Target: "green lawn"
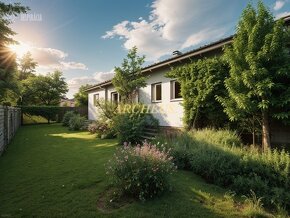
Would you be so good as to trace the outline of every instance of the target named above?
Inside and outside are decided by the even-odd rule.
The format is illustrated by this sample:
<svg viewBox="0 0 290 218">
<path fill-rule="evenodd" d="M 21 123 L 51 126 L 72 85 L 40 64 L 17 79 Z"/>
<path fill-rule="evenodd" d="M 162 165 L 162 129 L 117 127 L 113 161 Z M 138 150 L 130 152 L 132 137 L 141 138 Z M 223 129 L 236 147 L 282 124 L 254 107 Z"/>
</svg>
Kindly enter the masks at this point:
<svg viewBox="0 0 290 218">
<path fill-rule="evenodd" d="M 100 140 L 86 132 L 70 132 L 65 128 L 57 124 L 39 125 L 21 127 L 4 156 L 0 157 L 0 217 L 80 217 L 84 218 L 91 217 L 242 217 L 241 206 L 236 206 L 223 195 L 228 191 L 207 183 L 190 172 L 179 171 L 174 177 L 174 188 L 172 192 L 165 194 L 161 197 L 144 203 L 136 202 L 125 206 L 119 209 L 108 212 L 101 212 L 97 207 L 98 198 L 108 185 L 108 180 L 105 175 L 104 165 L 114 152 L 116 148 L 116 140 Z"/>
</svg>

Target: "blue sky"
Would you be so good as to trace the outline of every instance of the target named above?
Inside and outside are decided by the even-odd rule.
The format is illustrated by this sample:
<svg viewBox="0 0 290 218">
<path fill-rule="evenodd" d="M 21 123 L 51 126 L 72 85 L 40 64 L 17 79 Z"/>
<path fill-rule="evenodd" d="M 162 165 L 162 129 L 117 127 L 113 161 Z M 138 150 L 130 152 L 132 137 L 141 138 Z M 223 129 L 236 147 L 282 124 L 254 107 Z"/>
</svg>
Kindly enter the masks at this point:
<svg viewBox="0 0 290 218">
<path fill-rule="evenodd" d="M 170 56 L 173 50 L 186 51 L 228 36 L 234 33 L 235 26 L 248 1 L 244 0 L 136 0 L 45 0 L 21 0 L 22 4 L 30 7 L 29 16 L 15 18 L 12 27 L 17 34 L 15 38 L 21 43 L 18 50 L 31 51 L 34 58 L 39 64 L 37 71 L 41 73 L 51 72 L 55 69 L 62 70 L 70 88 L 68 97 L 72 97 L 80 85 L 88 83 L 93 84 L 112 77 L 114 66 L 119 66 L 126 54 L 128 49 L 135 45 L 138 47 L 140 54 L 146 54 L 146 64 L 159 61 Z M 290 0 L 265 0 L 264 2 L 276 16 L 282 16 L 290 13 Z M 8 3 L 17 1 L 4 0 Z"/>
</svg>

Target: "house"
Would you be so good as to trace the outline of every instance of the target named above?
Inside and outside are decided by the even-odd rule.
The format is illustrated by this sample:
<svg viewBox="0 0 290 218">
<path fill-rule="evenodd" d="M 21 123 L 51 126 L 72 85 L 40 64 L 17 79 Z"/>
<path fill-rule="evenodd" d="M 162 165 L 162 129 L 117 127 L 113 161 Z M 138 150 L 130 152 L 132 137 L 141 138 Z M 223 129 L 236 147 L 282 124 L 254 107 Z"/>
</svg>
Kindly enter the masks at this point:
<svg viewBox="0 0 290 218">
<path fill-rule="evenodd" d="M 62 98 L 60 102 L 60 106 L 63 107 L 75 107 L 75 100 L 74 99 Z"/>
<path fill-rule="evenodd" d="M 222 54 L 222 50 L 224 46 L 229 44 L 232 42 L 233 36 L 231 36 L 226 38 L 193 50 L 183 53 L 177 51 L 173 53 L 173 57 L 157 63 L 147 66 L 142 69 L 142 73 L 148 76 L 147 86 L 139 89 L 137 101 L 145 104 L 150 107 L 154 107 L 157 112 L 153 114 L 159 121 L 160 127 L 174 127 L 181 128 L 183 125 L 182 118 L 183 114 L 182 99 L 179 93 L 180 87 L 178 82 L 169 78 L 165 77 L 165 73 L 169 71 L 173 67 L 188 63 L 206 57 L 211 57 Z M 95 121 L 98 117 L 97 110 L 94 102 L 99 99 L 103 99 L 115 102 L 119 102 L 120 97 L 114 88 L 111 80 L 108 80 L 95 85 L 87 89 L 89 102 L 88 107 L 88 118 Z M 290 17 L 289 15 L 283 18 L 288 26 L 290 25 Z"/>
</svg>

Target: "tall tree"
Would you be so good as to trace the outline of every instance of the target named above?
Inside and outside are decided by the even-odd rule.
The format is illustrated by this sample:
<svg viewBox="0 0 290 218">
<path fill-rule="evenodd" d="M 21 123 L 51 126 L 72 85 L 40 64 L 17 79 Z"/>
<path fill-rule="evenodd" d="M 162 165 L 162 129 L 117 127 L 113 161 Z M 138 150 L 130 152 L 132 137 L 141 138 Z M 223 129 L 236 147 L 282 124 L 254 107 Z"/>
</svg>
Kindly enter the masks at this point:
<svg viewBox="0 0 290 218">
<path fill-rule="evenodd" d="M 230 75 L 225 81 L 225 85 L 227 89 L 229 98 L 219 98 L 225 109 L 225 111 L 231 120 L 238 120 L 253 117 L 261 122 L 263 148 L 266 149 L 270 147 L 270 117 L 281 119 L 285 121 L 289 120 L 290 116 L 289 105 L 290 107 L 290 77 L 289 62 L 290 58 L 286 43 L 289 42 L 289 33 L 283 24 L 283 20 L 275 21 L 272 15 L 260 0 L 256 10 L 250 3 L 243 12 L 237 27 L 237 33 L 231 46 L 225 48 L 224 58 L 227 60 L 230 66 Z"/>
<path fill-rule="evenodd" d="M 115 67 L 115 73 L 116 73 L 112 81 L 113 84 L 117 91 L 121 96 L 122 101 L 126 103 L 130 103 L 134 102 L 134 99 L 136 96 L 139 88 L 147 86 L 146 85 L 146 77 L 141 73 L 143 62 L 144 64 L 145 56 L 141 57 L 137 55 L 137 47 L 133 47 L 128 53 L 126 58 L 124 59 L 122 64 L 121 67 Z"/>
<path fill-rule="evenodd" d="M 11 22 L 9 19 L 9 15 L 17 16 L 22 13 L 26 13 L 29 9 L 20 5 L 19 3 L 11 4 L 6 4 L 0 1 L 0 60 L 0 103 L 7 101 L 7 97 L 16 92 L 18 87 L 16 80 L 17 80 L 16 75 L 17 70 L 16 61 L 16 56 L 8 47 L 9 44 L 16 43 L 16 41 L 12 38 L 15 34 L 9 26 Z"/>
<path fill-rule="evenodd" d="M 34 61 L 30 52 L 25 53 L 27 54 L 22 55 L 24 56 L 20 59 L 19 67 L 18 65 L 19 71 L 19 79 L 22 80 L 26 79 L 30 76 L 33 76 L 34 71 L 35 73 L 35 69 L 37 66 L 37 62 Z"/>
<path fill-rule="evenodd" d="M 79 89 L 79 91 L 74 95 L 75 103 L 76 101 L 76 106 L 88 106 L 88 92 L 87 94 L 86 89 L 87 89 L 92 86 L 88 84 L 84 85 L 82 85 Z"/>
<path fill-rule="evenodd" d="M 225 88 L 223 82 L 224 78 L 228 75 L 228 67 L 226 63 L 219 58 L 212 58 L 208 59 L 203 59 L 173 69 L 166 75 L 171 78 L 176 78 L 181 85 L 181 94 L 183 98 L 184 115 L 183 117 L 185 125 L 188 129 L 192 129 L 206 127 L 220 127 L 226 123 L 227 117 L 223 110 L 222 106 L 220 104 L 215 98 L 216 95 L 224 96 L 225 92 Z"/>
<path fill-rule="evenodd" d="M 62 73 L 58 71 L 53 72 L 55 73 L 50 73 L 44 76 L 45 75 L 39 75 L 34 77 L 30 77 L 26 80 L 24 80 L 24 99 L 23 104 L 26 105 L 30 104 L 39 105 L 58 105 L 60 102 L 61 98 L 63 98 L 67 92 L 68 90 L 67 84 L 65 81 L 64 77 L 62 77 Z"/>
</svg>

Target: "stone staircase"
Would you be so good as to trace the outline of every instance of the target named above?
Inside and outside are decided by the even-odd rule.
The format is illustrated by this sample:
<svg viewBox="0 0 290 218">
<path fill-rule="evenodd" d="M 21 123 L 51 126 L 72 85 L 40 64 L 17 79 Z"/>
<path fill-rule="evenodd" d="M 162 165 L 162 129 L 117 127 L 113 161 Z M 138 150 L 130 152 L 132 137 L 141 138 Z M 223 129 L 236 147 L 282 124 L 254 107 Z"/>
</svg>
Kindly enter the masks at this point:
<svg viewBox="0 0 290 218">
<path fill-rule="evenodd" d="M 151 127 L 147 126 L 149 127 L 146 127 L 142 136 L 143 139 L 147 140 L 151 140 L 155 139 L 158 133 L 159 132 L 157 128 Z"/>
</svg>

